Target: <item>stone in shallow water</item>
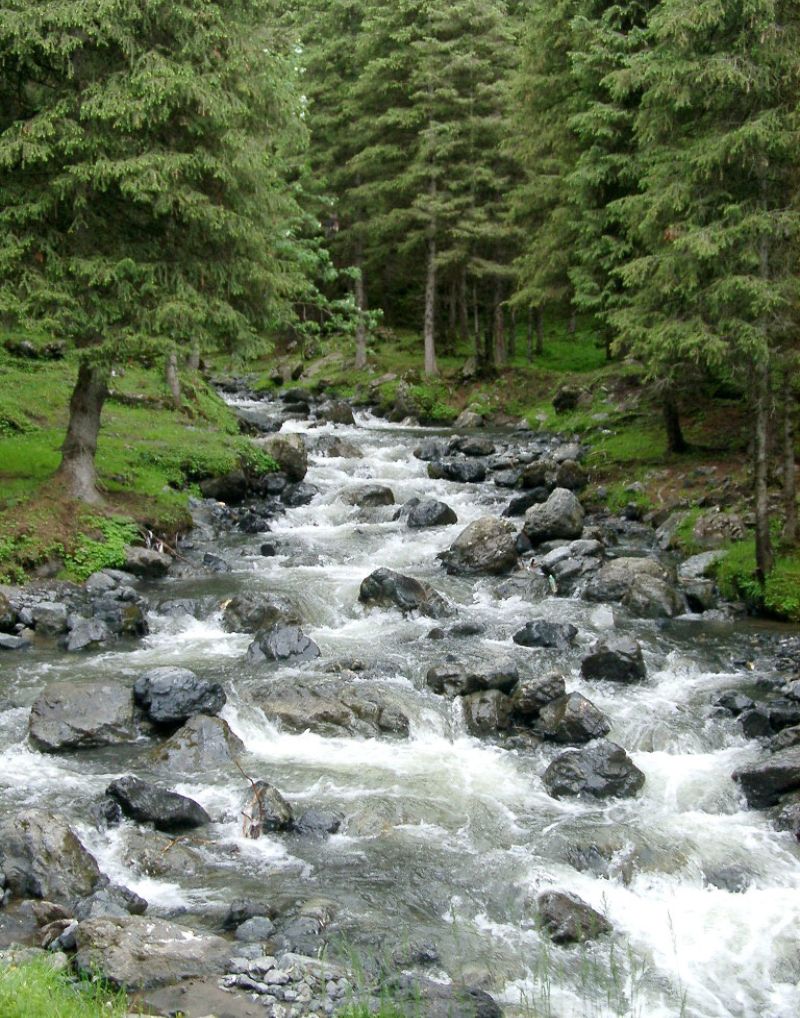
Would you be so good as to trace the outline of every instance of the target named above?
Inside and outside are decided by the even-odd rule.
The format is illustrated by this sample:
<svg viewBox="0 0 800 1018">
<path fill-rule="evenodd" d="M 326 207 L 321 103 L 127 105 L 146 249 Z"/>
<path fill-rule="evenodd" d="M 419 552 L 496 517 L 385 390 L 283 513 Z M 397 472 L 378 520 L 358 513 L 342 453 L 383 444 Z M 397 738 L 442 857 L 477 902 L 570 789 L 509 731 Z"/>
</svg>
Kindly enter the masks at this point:
<svg viewBox="0 0 800 1018">
<path fill-rule="evenodd" d="M 442 618 L 453 614 L 453 609 L 441 595 L 428 585 L 417 580 L 386 568 L 380 568 L 369 575 L 360 584 L 359 599 L 363 604 L 387 607 L 396 607 L 405 612 L 418 610 L 423 615 L 434 618 Z"/>
<path fill-rule="evenodd" d="M 582 660 L 581 669 L 583 677 L 590 681 L 604 680 L 625 683 L 634 683 L 642 680 L 647 676 L 641 648 L 638 642 L 627 637 L 610 637 L 594 644 L 589 655 Z"/>
<path fill-rule="evenodd" d="M 515 567 L 519 556 L 516 543 L 517 535 L 514 526 L 507 520 L 490 517 L 484 517 L 469 524 L 459 535 L 449 549 L 438 555 L 448 573 L 459 575 L 484 574 L 500 574 L 509 572 Z"/>
<path fill-rule="evenodd" d="M 556 798 L 586 794 L 598 798 L 635 796 L 645 784 L 645 776 L 620 746 L 604 739 L 599 739 L 579 750 L 564 753 L 552 762 L 543 775 L 543 781 L 549 794 Z"/>
<path fill-rule="evenodd" d="M 0 821 L 0 869 L 5 875 L 6 886 L 14 896 L 41 898 L 60 903 L 69 903 L 92 894 L 102 876 L 94 858 L 84 847 L 71 827 L 60 816 L 33 810 L 26 810 L 9 816 Z"/>
<path fill-rule="evenodd" d="M 754 808 L 766 808 L 777 804 L 782 795 L 800 788 L 800 744 L 776 753 L 759 763 L 741 769 L 732 775 L 741 786 L 749 805 Z"/>
<path fill-rule="evenodd" d="M 221 718 L 204 715 L 198 715 L 192 718 L 168 739 L 149 753 L 149 760 L 160 769 L 180 772 L 186 774 L 196 774 L 231 764 L 245 749 L 244 744 L 232 731 L 227 723 Z"/>
<path fill-rule="evenodd" d="M 267 630 L 258 633 L 248 649 L 248 660 L 252 663 L 259 663 L 265 661 L 310 661 L 320 656 L 321 652 L 317 644 L 297 626 L 278 623 Z"/>
<path fill-rule="evenodd" d="M 568 623 L 555 623 L 539 619 L 529 622 L 513 635 L 513 642 L 524 647 L 552 648 L 561 650 L 565 650 L 573 643 L 578 631 L 576 627 Z"/>
<path fill-rule="evenodd" d="M 540 895 L 537 900 L 539 917 L 543 927 L 553 942 L 558 944 L 575 943 L 593 939 L 612 930 L 611 924 L 597 911 L 575 895 L 558 891 L 548 891 Z"/>
<path fill-rule="evenodd" d="M 537 734 L 547 739 L 562 743 L 583 743 L 605 736 L 611 728 L 608 718 L 590 701 L 578 693 L 574 692 L 553 701 L 542 707 L 534 729 Z"/>
<path fill-rule="evenodd" d="M 56 752 L 121 744 L 134 741 L 136 737 L 133 712 L 133 699 L 129 688 L 113 682 L 93 682 L 89 683 L 60 681 L 49 685 L 32 705 L 29 721 L 30 740 L 37 749 L 47 752 Z"/>
<path fill-rule="evenodd" d="M 191 716 L 199 714 L 215 715 L 223 708 L 227 698 L 221 686 L 199 677 L 188 669 L 169 666 L 149 670 L 138 678 L 134 686 L 134 696 L 137 702 L 147 713 L 151 721 L 159 725 L 172 726 L 186 722 Z"/>
<path fill-rule="evenodd" d="M 118 801 L 125 815 L 137 821 L 152 822 L 159 831 L 172 832 L 195 828 L 210 822 L 210 817 L 198 803 L 187 797 L 161 788 L 130 775 L 111 782 L 106 790 L 107 794 Z"/>
</svg>

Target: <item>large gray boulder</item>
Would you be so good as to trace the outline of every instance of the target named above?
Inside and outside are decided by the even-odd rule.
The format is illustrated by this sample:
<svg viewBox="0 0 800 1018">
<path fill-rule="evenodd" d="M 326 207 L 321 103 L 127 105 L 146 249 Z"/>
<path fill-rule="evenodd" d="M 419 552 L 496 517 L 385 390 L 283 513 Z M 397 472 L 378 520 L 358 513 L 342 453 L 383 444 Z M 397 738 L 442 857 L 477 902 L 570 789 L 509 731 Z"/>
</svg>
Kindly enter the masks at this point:
<svg viewBox="0 0 800 1018">
<path fill-rule="evenodd" d="M 608 718 L 590 701 L 579 693 L 573 692 L 550 702 L 542 707 L 534 730 L 544 738 L 560 743 L 573 744 L 585 743 L 607 735 L 611 728 Z"/>
<path fill-rule="evenodd" d="M 553 539 L 573 539 L 581 537 L 583 531 L 584 511 L 580 502 L 573 492 L 563 488 L 555 488 L 544 503 L 534 505 L 525 512 L 524 532 L 534 545 Z"/>
<path fill-rule="evenodd" d="M 444 598 L 429 585 L 386 568 L 381 568 L 372 573 L 362 581 L 359 592 L 359 601 L 367 605 L 399 608 L 402 612 L 418 611 L 423 615 L 434 618 L 443 618 L 453 614 L 453 609 Z"/>
<path fill-rule="evenodd" d="M 512 710 L 510 697 L 496 689 L 490 689 L 485 691 L 470 694 L 462 698 L 465 724 L 470 733 L 478 736 L 489 735 L 499 732 L 505 731 L 510 727 Z"/>
<path fill-rule="evenodd" d="M 515 719 L 527 723 L 538 717 L 542 709 L 549 703 L 565 696 L 566 690 L 564 677 L 558 673 L 551 673 L 541 677 L 522 679 L 514 689 L 512 695 L 512 708 Z"/>
<path fill-rule="evenodd" d="M 344 734 L 372 737 L 382 735 L 408 736 L 409 730 L 409 719 L 388 693 L 378 688 L 331 678 L 325 680 L 272 683 L 255 691 L 255 700 L 268 719 L 279 723 L 289 731 L 298 732 L 311 731 L 324 736 L 340 736 Z"/>
<path fill-rule="evenodd" d="M 77 930 L 75 964 L 78 971 L 92 977 L 99 975 L 113 987 L 136 991 L 174 984 L 186 979 L 214 973 L 222 974 L 232 953 L 231 944 L 223 938 L 206 934 L 200 935 L 186 928 L 164 920 L 138 916 L 93 918 L 80 923 Z"/>
<path fill-rule="evenodd" d="M 486 478 L 486 467 L 481 461 L 463 458 L 465 459 L 447 459 L 429 463 L 427 471 L 429 476 L 433 479 L 443 479 L 459 483 L 482 483 Z"/>
<path fill-rule="evenodd" d="M 683 613 L 686 609 L 685 600 L 672 584 L 659 577 L 641 574 L 636 576 L 622 599 L 623 606 L 635 616 L 647 618 L 672 618 Z"/>
<path fill-rule="evenodd" d="M 102 876 L 95 858 L 86 850 L 73 830 L 62 818 L 49 812 L 26 810 L 19 813 L 7 815 L 0 823 L 0 869 L 5 875 L 6 886 L 14 896 L 25 898 L 38 898 L 63 904 L 69 904 L 91 895 Z"/>
<path fill-rule="evenodd" d="M 136 546 L 129 546 L 125 552 L 124 570 L 137 576 L 145 578 L 155 578 L 164 576 L 173 562 L 170 556 L 154 549 Z"/>
<path fill-rule="evenodd" d="M 645 576 L 664 581 L 668 578 L 666 571 L 654 558 L 622 557 L 608 562 L 599 569 L 586 585 L 583 594 L 584 599 L 597 602 L 620 601 L 628 594 L 637 578 Z"/>
<path fill-rule="evenodd" d="M 300 620 L 298 609 L 288 598 L 276 594 L 246 591 L 236 595 L 225 605 L 223 616 L 223 627 L 230 632 L 242 632 L 253 633 L 269 628 L 277 623 L 298 624 Z"/>
<path fill-rule="evenodd" d="M 565 650 L 572 645 L 578 633 L 577 628 L 569 623 L 556 623 L 538 619 L 527 623 L 524 627 L 515 633 L 512 638 L 514 643 L 521 646 L 532 648 L 553 648 L 561 650 Z"/>
<path fill-rule="evenodd" d="M 249 661 L 256 664 L 266 661 L 285 661 L 304 662 L 313 660 L 321 655 L 321 651 L 317 644 L 303 632 L 300 627 L 278 623 L 270 628 L 256 634 L 255 638 L 248 648 L 247 656 Z"/>
<path fill-rule="evenodd" d="M 75 620 L 63 642 L 64 649 L 71 653 L 92 649 L 103 646 L 113 638 L 112 632 L 108 625 L 100 618 L 94 618 L 88 619 L 83 618 Z"/>
<path fill-rule="evenodd" d="M 453 525 L 458 522 L 458 517 L 452 508 L 445 503 L 434 500 L 424 500 L 413 506 L 408 513 L 406 520 L 407 527 L 417 529 L 439 526 Z"/>
<path fill-rule="evenodd" d="M 588 656 L 584 658 L 581 664 L 581 672 L 584 678 L 590 681 L 604 680 L 630 684 L 643 680 L 647 675 L 641 647 L 637 641 L 627 637 L 611 636 L 594 643 Z"/>
<path fill-rule="evenodd" d="M 551 940 L 557 944 L 581 943 L 612 931 L 611 925 L 601 914 L 575 895 L 558 891 L 546 891 L 537 898 L 537 907 L 540 921 Z"/>
<path fill-rule="evenodd" d="M 134 696 L 137 703 L 142 708 L 153 723 L 162 726 L 173 727 L 183 723 L 193 716 L 199 714 L 217 715 L 225 704 L 227 697 L 220 684 L 199 677 L 187 669 L 171 666 L 150 669 L 137 679 L 134 686 Z"/>
<path fill-rule="evenodd" d="M 308 467 L 308 455 L 306 445 L 301 435 L 288 433 L 270 436 L 255 443 L 276 461 L 281 471 L 288 477 L 291 482 L 301 482 L 306 475 Z"/>
<path fill-rule="evenodd" d="M 185 774 L 201 774 L 207 771 L 230 765 L 245 749 L 244 743 L 235 735 L 223 719 L 205 715 L 197 715 L 189 720 L 168 739 L 149 753 L 149 759 L 154 765 L 166 771 L 175 771 Z"/>
<path fill-rule="evenodd" d="M 106 790 L 106 794 L 119 803 L 124 814 L 131 819 L 141 822 L 152 822 L 157 829 L 166 832 L 175 832 L 203 826 L 210 821 L 210 817 L 198 803 L 190 798 L 162 788 L 131 775 L 127 775 L 112 782 Z"/>
<path fill-rule="evenodd" d="M 782 795 L 800 789 L 800 744 L 775 753 L 762 762 L 741 768 L 734 773 L 733 777 L 741 786 L 748 803 L 751 807 L 761 809 L 775 805 L 779 802 Z"/>
<path fill-rule="evenodd" d="M 456 539 L 449 549 L 439 554 L 439 558 L 443 563 L 448 573 L 459 575 L 482 574 L 502 574 L 510 571 L 516 566 L 519 556 L 516 543 L 517 537 L 515 527 L 508 520 L 491 517 L 484 517 L 469 524 Z"/>
<path fill-rule="evenodd" d="M 38 749 L 45 752 L 56 752 L 128 743 L 136 739 L 132 696 L 129 688 L 113 682 L 93 682 L 89 683 L 60 681 L 47 686 L 32 706 L 29 718 L 29 732 L 31 743 Z"/>
<path fill-rule="evenodd" d="M 348 505 L 364 508 L 369 508 L 395 505 L 395 495 L 389 487 L 378 484 L 364 484 L 344 489 L 340 495 L 341 501 Z"/>
<path fill-rule="evenodd" d="M 465 665 L 457 662 L 447 661 L 431 667 L 426 674 L 426 685 L 436 693 L 452 698 L 478 692 L 495 689 L 508 694 L 519 682 L 518 669 L 512 660 L 500 659 L 492 665 L 483 666 Z"/>
<path fill-rule="evenodd" d="M 556 758 L 549 766 L 543 776 L 543 781 L 549 794 L 556 798 L 586 794 L 596 798 L 621 797 L 634 797 L 645 783 L 645 776 L 636 766 L 624 750 L 616 744 L 604 739 L 599 739 L 578 750 L 570 751 Z"/>
</svg>

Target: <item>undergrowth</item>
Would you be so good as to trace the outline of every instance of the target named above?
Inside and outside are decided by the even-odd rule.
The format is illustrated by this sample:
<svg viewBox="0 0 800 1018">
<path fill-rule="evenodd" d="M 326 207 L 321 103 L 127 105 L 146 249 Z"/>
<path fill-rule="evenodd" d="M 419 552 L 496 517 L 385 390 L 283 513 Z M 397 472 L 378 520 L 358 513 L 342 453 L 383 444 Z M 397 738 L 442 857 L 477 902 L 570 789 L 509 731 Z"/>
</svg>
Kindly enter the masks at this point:
<svg viewBox="0 0 800 1018">
<path fill-rule="evenodd" d="M 101 983 L 73 980 L 66 975 L 57 971 L 46 961 L 36 960 L 17 965 L 12 964 L 0 968 L 0 1017 L 5 1018 L 124 1018 L 128 1011 L 127 1001 L 124 994 L 112 992 Z"/>
<path fill-rule="evenodd" d="M 778 550 L 773 569 L 762 588 L 756 576 L 755 540 L 751 539 L 730 545 L 724 558 L 717 564 L 716 571 L 717 580 L 723 594 L 729 598 L 742 598 L 752 611 L 765 611 L 770 614 L 794 622 L 800 622 L 800 548 Z"/>
</svg>

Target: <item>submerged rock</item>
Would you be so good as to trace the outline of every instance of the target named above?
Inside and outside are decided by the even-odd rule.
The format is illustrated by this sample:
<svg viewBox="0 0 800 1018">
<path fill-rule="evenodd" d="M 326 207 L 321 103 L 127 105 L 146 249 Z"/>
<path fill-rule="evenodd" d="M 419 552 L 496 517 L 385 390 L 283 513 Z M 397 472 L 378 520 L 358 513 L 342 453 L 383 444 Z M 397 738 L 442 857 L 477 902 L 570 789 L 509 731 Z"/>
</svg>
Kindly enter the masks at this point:
<svg viewBox="0 0 800 1018">
<path fill-rule="evenodd" d="M 551 702 L 541 708 L 535 728 L 536 733 L 547 739 L 562 743 L 584 743 L 607 735 L 611 728 L 608 718 L 589 700 L 576 691 Z"/>
<path fill-rule="evenodd" d="M 441 595 L 428 585 L 417 580 L 386 568 L 381 568 L 372 573 L 362 581 L 359 593 L 359 600 L 364 604 L 398 608 L 403 612 L 419 610 L 422 615 L 434 618 L 442 618 L 453 614 L 453 610 Z"/>
<path fill-rule="evenodd" d="M 29 720 L 29 733 L 32 744 L 43 752 L 56 752 L 122 744 L 134 741 L 136 737 L 133 712 L 133 699 L 129 688 L 112 682 L 94 682 L 88 683 L 59 681 L 48 686 L 32 705 Z"/>
<path fill-rule="evenodd" d="M 384 506 L 390 506 L 395 504 L 395 495 L 389 487 L 378 484 L 367 484 L 359 486 L 348 488 L 341 493 L 340 498 L 345 504 L 364 508 Z"/>
<path fill-rule="evenodd" d="M 321 652 L 317 644 L 297 626 L 288 625 L 277 623 L 267 630 L 258 633 L 248 649 L 248 660 L 252 663 L 260 663 L 264 661 L 310 661 L 320 656 Z"/>
<path fill-rule="evenodd" d="M 106 794 L 118 801 L 124 814 L 134 820 L 141 822 L 152 822 L 157 829 L 166 832 L 173 832 L 200 827 L 210 822 L 210 817 L 198 803 L 187 797 L 174 792 L 162 789 L 157 786 L 129 775 L 112 782 L 106 790 Z"/>
<path fill-rule="evenodd" d="M 589 655 L 581 662 L 581 672 L 584 678 L 590 681 L 604 680 L 629 684 L 641 681 L 647 676 L 641 648 L 638 642 L 627 637 L 609 637 L 594 644 Z"/>
<path fill-rule="evenodd" d="M 611 932 L 612 926 L 601 914 L 575 895 L 558 891 L 548 891 L 540 895 L 537 900 L 538 914 L 543 927 L 552 941 L 557 944 L 580 943 Z"/>
<path fill-rule="evenodd" d="M 581 749 L 565 753 L 555 759 L 543 774 L 543 781 L 549 794 L 556 798 L 586 794 L 597 798 L 618 797 L 630 797 L 636 795 L 645 783 L 645 776 L 620 746 L 604 739 L 599 739 Z"/>
<path fill-rule="evenodd" d="M 226 721 L 220 718 L 204 715 L 198 715 L 190 719 L 167 740 L 150 752 L 149 760 L 160 769 L 190 774 L 198 774 L 231 764 L 245 749 L 244 743 L 233 733 Z"/>
</svg>

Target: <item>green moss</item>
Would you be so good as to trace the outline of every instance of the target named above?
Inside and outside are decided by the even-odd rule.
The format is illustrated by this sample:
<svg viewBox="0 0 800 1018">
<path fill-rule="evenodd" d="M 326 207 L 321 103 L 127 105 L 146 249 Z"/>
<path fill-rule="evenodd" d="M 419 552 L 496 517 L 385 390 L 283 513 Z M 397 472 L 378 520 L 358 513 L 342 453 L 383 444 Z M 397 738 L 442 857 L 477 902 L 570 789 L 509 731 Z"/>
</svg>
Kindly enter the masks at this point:
<svg viewBox="0 0 800 1018">
<path fill-rule="evenodd" d="M 764 611 L 778 618 L 793 622 L 800 622 L 800 549 L 785 550 L 777 555 L 773 569 L 762 589 L 756 577 L 755 539 L 751 539 L 730 545 L 725 556 L 716 566 L 717 581 L 725 597 L 743 599 L 752 610 Z"/>
<path fill-rule="evenodd" d="M 622 429 L 613 433 L 600 435 L 593 445 L 589 460 L 595 467 L 611 463 L 618 464 L 649 464 L 662 462 L 666 455 L 666 440 L 663 430 L 644 426 L 633 421 Z"/>
<path fill-rule="evenodd" d="M 643 513 L 653 509 L 652 500 L 645 490 L 630 490 L 630 482 L 616 482 L 607 486 L 606 505 L 611 512 L 618 513 L 630 505 L 638 506 Z"/>
<path fill-rule="evenodd" d="M 89 517 L 86 522 L 98 532 L 98 537 L 94 538 L 85 533 L 79 536 L 72 551 L 64 557 L 67 576 L 79 582 L 83 581 L 95 572 L 105 568 L 119 568 L 124 565 L 126 558 L 126 548 L 140 539 L 140 530 L 136 523 L 132 520 L 121 517 Z"/>
<path fill-rule="evenodd" d="M 0 1015 L 4 1018 L 91 1018 L 123 1018 L 129 1009 L 124 995 L 120 993 L 114 994 L 101 984 L 92 982 L 71 980 L 64 974 L 56 972 L 47 961 L 34 961 L 19 965 L 10 965 L 0 968 Z"/>
</svg>

